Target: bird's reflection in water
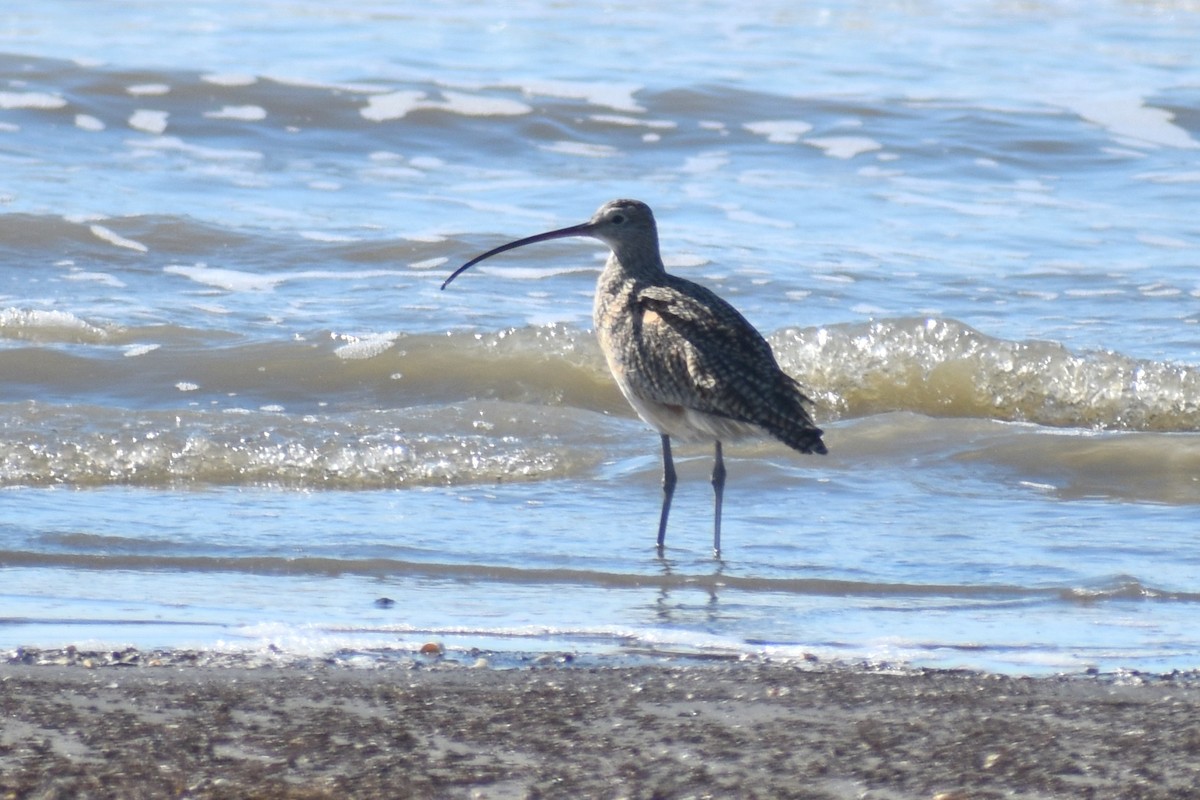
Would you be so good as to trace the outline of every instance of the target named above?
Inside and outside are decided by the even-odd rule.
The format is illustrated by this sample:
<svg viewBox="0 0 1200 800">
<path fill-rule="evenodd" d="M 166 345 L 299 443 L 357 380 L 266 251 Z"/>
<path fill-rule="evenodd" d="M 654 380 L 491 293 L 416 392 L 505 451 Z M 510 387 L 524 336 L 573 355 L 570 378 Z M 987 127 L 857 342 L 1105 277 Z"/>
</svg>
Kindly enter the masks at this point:
<svg viewBox="0 0 1200 800">
<path fill-rule="evenodd" d="M 706 575 L 680 574 L 675 572 L 676 562 L 660 553 L 658 558 L 660 569 L 659 591 L 655 601 L 655 614 L 660 622 L 675 625 L 702 623 L 706 625 L 714 625 L 724 619 L 720 606 L 720 593 L 725 587 L 722 577 L 726 566 L 724 560 L 715 560 L 712 572 Z M 690 603 L 687 599 L 693 592 L 707 592 L 708 599 L 703 605 Z"/>
</svg>

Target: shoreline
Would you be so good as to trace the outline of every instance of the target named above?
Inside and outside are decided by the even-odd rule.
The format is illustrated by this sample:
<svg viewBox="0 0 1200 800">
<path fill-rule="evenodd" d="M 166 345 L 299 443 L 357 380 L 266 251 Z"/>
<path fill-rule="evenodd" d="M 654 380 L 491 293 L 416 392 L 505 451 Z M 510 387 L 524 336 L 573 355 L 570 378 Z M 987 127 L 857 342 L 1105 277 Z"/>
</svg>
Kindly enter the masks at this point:
<svg viewBox="0 0 1200 800">
<path fill-rule="evenodd" d="M 91 654 L 34 650 L 49 661 L 25 663 L 16 652 L 0 664 L 0 797 L 478 797 L 685 797 L 922 798 L 1063 797 L 1186 798 L 1200 785 L 1200 673 L 1018 677 L 967 671 L 911 670 L 761 662 L 664 663 L 629 666 L 558 664 L 502 669 L 417 661 L 350 667 L 327 663 L 249 666 L 234 656 L 168 651 Z"/>
</svg>

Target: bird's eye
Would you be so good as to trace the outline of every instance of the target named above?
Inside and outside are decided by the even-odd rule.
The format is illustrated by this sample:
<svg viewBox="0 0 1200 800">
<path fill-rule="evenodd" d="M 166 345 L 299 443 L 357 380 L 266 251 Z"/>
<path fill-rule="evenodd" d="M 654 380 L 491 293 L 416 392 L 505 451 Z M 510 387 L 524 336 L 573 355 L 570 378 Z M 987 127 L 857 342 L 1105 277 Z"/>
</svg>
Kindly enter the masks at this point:
<svg viewBox="0 0 1200 800">
<path fill-rule="evenodd" d="M 623 224 L 625 221 L 625 216 L 619 213 L 610 216 L 610 221 L 614 224 Z"/>
</svg>

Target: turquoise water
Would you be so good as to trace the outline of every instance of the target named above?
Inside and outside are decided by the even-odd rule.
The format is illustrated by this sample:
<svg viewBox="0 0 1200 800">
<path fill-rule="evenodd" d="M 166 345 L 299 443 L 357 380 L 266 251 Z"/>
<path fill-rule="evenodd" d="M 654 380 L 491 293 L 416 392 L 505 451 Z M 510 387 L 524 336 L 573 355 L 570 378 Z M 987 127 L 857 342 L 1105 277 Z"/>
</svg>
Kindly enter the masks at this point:
<svg viewBox="0 0 1200 800">
<path fill-rule="evenodd" d="M 457 652 L 691 653 L 888 661 L 1020 671 L 1195 668 L 1200 658 L 1195 512 L 1200 502 L 1200 359 L 1195 206 L 1200 136 L 1199 14 L 1185 3 L 685 5 L 503 4 L 175 4 L 47 2 L 0 15 L 0 648 L 89 644 L 406 654 L 435 637 Z M 603 200 L 635 196 L 655 207 L 667 268 L 708 285 L 740 307 L 814 399 L 831 455 L 807 459 L 771 443 L 729 446 L 723 560 L 712 560 L 708 449 L 679 447 L 680 483 L 663 558 L 652 548 L 659 504 L 658 441 L 619 397 L 590 333 L 591 292 L 604 253 L 587 241 L 545 243 L 488 261 L 441 293 L 441 280 L 467 258 L 510 239 L 584 220 Z"/>
</svg>

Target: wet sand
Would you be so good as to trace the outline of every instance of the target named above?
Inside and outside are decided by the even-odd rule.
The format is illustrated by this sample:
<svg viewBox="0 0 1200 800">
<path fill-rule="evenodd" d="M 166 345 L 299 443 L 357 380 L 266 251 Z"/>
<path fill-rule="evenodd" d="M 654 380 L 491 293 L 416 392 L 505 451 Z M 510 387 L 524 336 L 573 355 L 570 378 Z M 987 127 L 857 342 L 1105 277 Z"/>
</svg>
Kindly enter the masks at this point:
<svg viewBox="0 0 1200 800">
<path fill-rule="evenodd" d="M 415 661 L 358 668 L 323 662 L 252 667 L 238 660 L 183 653 L 64 653 L 14 653 L 0 667 L 0 798 L 425 798 L 635 798 L 731 797 L 746 798 L 1195 798 L 1200 784 L 1200 674 L 1027 678 L 952 671 L 893 670 L 805 664 L 667 662 L 648 666 L 605 667 L 549 664 L 505 670 Z"/>
</svg>

